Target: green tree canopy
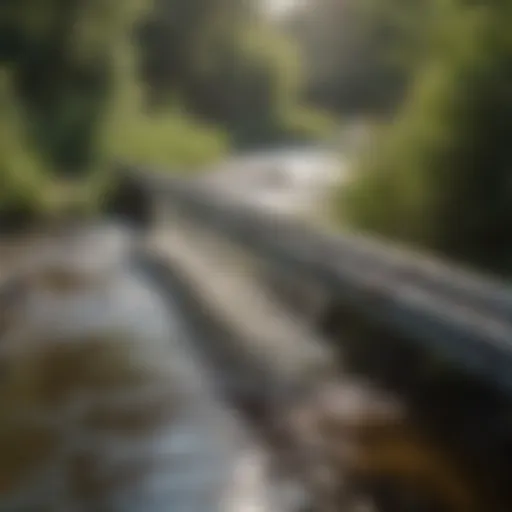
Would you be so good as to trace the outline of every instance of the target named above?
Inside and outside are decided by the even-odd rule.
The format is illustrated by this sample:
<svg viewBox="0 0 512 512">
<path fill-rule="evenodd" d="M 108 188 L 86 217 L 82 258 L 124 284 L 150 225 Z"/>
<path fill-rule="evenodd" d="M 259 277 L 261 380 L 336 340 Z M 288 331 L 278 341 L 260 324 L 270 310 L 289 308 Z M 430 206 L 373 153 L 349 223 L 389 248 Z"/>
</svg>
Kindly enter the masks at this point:
<svg viewBox="0 0 512 512">
<path fill-rule="evenodd" d="M 363 166 L 361 179 L 341 200 L 343 215 L 359 226 L 429 247 L 455 258 L 496 271 L 512 271 L 512 155 L 509 140 L 512 129 L 512 41 L 509 23 L 512 18 L 512 5 L 505 2 L 471 3 L 460 0 L 438 0 L 435 4 L 440 22 L 435 27 L 427 63 L 416 75 L 412 91 L 397 120 L 383 137 L 380 150 Z"/>
<path fill-rule="evenodd" d="M 417 68 L 424 59 L 430 24 L 434 22 L 430 0 L 312 0 L 305 3 L 303 8 L 295 10 L 283 23 L 287 30 L 299 43 L 305 61 L 306 97 L 313 103 L 335 111 L 345 116 L 355 114 L 386 114 L 395 109 L 404 96 L 413 69 Z"/>
<path fill-rule="evenodd" d="M 298 136 L 300 129 L 294 125 L 292 110 L 298 106 L 300 92 L 301 68 L 297 48 L 260 14 L 254 2 L 242 2 L 238 0 L 190 0 L 186 2 L 175 0 L 158 0 L 155 10 L 141 29 L 140 36 L 142 51 L 142 74 L 147 85 L 150 108 L 179 98 L 190 114 L 226 128 L 237 146 L 268 143 L 284 138 Z"/>
</svg>

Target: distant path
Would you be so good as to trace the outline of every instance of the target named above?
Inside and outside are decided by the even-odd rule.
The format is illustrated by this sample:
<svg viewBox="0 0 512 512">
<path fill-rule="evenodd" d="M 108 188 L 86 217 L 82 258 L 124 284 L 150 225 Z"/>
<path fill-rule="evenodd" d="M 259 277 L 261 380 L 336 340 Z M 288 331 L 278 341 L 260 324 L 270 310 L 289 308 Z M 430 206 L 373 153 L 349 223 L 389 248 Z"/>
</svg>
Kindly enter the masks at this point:
<svg viewBox="0 0 512 512">
<path fill-rule="evenodd" d="M 247 203 L 264 207 L 282 215 L 303 216 L 314 215 L 326 207 L 328 192 L 348 178 L 349 174 L 349 164 L 343 155 L 328 150 L 304 147 L 304 148 L 286 148 L 264 152 L 251 153 L 237 156 L 221 164 L 210 173 L 200 179 L 206 186 L 211 187 Z"/>
</svg>

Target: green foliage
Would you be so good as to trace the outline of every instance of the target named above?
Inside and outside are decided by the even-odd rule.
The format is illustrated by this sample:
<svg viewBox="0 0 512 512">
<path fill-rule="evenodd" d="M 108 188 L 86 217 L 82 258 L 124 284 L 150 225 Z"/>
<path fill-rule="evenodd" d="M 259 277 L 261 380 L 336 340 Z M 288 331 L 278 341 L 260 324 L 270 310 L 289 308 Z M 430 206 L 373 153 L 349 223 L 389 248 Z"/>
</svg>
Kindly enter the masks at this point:
<svg viewBox="0 0 512 512">
<path fill-rule="evenodd" d="M 0 223 L 3 229 L 8 225 L 29 222 L 36 216 L 43 212 L 45 208 L 45 198 L 43 192 L 47 184 L 43 171 L 34 155 L 29 152 L 23 134 L 21 119 L 12 102 L 11 80 L 8 73 L 4 72 L 0 74 L 0 129 Z"/>
<path fill-rule="evenodd" d="M 25 0 L 20 2 L 10 2 L 10 16 L 3 19 L 18 43 L 16 52 L 11 53 L 10 60 L 13 69 L 16 88 L 16 98 L 28 120 L 30 141 L 49 167 L 59 172 L 81 172 L 91 164 L 94 157 L 94 133 L 111 90 L 108 72 L 113 64 L 109 50 L 122 35 L 135 4 L 132 0 L 124 3 L 122 9 L 118 9 L 114 0 L 99 1 L 71 0 Z"/>
<path fill-rule="evenodd" d="M 118 149 L 111 152 L 126 161 L 148 165 L 154 165 L 174 169 L 178 166 L 187 169 L 205 165 L 224 156 L 227 148 L 227 140 L 218 131 L 198 123 L 183 115 L 170 114 L 161 114 L 151 117 L 140 114 L 138 118 L 127 125 L 117 133 L 114 142 L 119 144 Z"/>
<path fill-rule="evenodd" d="M 6 148 L 0 158 L 0 177 L 3 181 L 0 200 L 2 209 L 40 210 L 64 201 L 77 184 L 68 185 L 77 178 L 90 179 L 95 185 L 105 180 L 97 178 L 110 162 L 119 158 L 166 166 L 181 165 L 200 165 L 218 157 L 225 149 L 225 138 L 218 130 L 195 121 L 176 109 L 152 113 L 147 112 L 140 93 L 140 83 L 135 67 L 139 57 L 132 35 L 134 29 L 152 8 L 152 2 L 144 0 L 7 0 L 0 4 L 0 71 L 8 69 L 12 88 L 2 92 L 1 144 Z M 60 182 L 64 177 L 66 182 L 65 193 Z M 49 187 L 40 185 L 43 180 Z"/>
<path fill-rule="evenodd" d="M 295 105 L 281 114 L 281 121 L 284 127 L 284 132 L 287 138 L 292 142 L 326 141 L 330 139 L 338 127 L 339 123 L 334 116 L 326 112 L 319 110 Z"/>
<path fill-rule="evenodd" d="M 314 104 L 346 115 L 375 114 L 386 114 L 394 109 L 401 100 L 407 88 L 411 72 L 424 60 L 426 41 L 430 26 L 438 21 L 432 19 L 430 0 L 333 0 L 313 0 L 286 20 L 287 31 L 298 41 L 305 58 L 306 98 Z"/>
<path fill-rule="evenodd" d="M 339 200 L 344 219 L 358 226 L 421 245 L 473 264 L 500 272 L 512 270 L 512 245 L 510 235 L 512 231 L 512 154 L 508 140 L 512 131 L 512 40 L 508 26 L 512 9 L 508 4 L 468 5 L 461 1 L 439 1 L 437 7 L 443 15 L 443 23 L 438 27 L 427 66 L 417 74 L 413 90 L 398 119 L 383 138 L 380 150 L 363 166 L 361 180 Z"/>
<path fill-rule="evenodd" d="M 141 86 L 136 79 L 136 60 L 128 44 L 118 46 L 116 56 L 117 65 L 113 78 L 116 94 L 109 103 L 100 137 L 104 160 L 108 161 L 119 160 L 148 165 L 156 165 L 173 168 L 180 166 L 192 167 L 208 163 L 224 154 L 227 148 L 227 141 L 220 131 L 196 121 L 177 107 L 152 111 L 145 108 Z"/>
<path fill-rule="evenodd" d="M 302 80 L 300 56 L 295 46 L 259 15 L 253 4 L 236 0 L 192 0 L 185 5 L 175 0 L 159 0 L 153 15 L 148 20 L 140 34 L 143 58 L 141 71 L 147 83 L 147 90 L 150 106 L 161 105 L 179 98 L 188 112 L 206 121 L 220 126 L 229 134 L 234 145 L 242 148 L 292 140 L 296 138 L 295 128 L 290 127 L 290 117 L 300 117 L 289 113 L 298 107 Z M 316 135 L 316 128 L 309 130 L 302 128 L 297 131 L 303 137 Z M 306 121 L 303 113 L 302 126 Z"/>
</svg>

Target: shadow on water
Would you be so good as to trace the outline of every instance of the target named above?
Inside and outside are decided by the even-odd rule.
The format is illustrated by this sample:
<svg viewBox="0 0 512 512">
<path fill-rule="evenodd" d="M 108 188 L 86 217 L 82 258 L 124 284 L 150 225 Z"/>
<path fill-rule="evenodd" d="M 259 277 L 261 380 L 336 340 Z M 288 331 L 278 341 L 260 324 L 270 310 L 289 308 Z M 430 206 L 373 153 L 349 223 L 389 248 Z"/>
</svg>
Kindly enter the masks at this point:
<svg viewBox="0 0 512 512">
<path fill-rule="evenodd" d="M 365 480 L 377 482 L 378 494 L 386 503 L 382 510 L 396 511 L 503 512 L 512 510 L 512 457 L 511 398 L 443 359 L 440 355 L 429 353 L 404 339 L 391 335 L 380 325 L 367 325 L 357 312 L 334 306 L 328 310 L 320 323 L 320 328 L 334 344 L 351 372 L 369 377 L 378 388 L 388 390 L 404 402 L 408 411 L 406 424 L 397 429 L 376 428 L 369 424 L 361 428 L 360 435 L 367 438 L 364 456 L 359 462 L 362 472 L 371 476 Z M 421 505 L 407 505 L 407 500 L 422 488 L 424 498 Z M 400 488 L 401 501 L 389 491 Z M 426 503 L 433 499 L 437 504 Z"/>
</svg>

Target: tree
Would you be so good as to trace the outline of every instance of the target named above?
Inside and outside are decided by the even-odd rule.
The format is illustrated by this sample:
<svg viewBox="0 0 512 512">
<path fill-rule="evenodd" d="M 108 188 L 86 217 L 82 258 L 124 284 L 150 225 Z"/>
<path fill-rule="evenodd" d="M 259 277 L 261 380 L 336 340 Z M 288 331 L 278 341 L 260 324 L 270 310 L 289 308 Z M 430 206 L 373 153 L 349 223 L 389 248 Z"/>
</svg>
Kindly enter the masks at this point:
<svg viewBox="0 0 512 512">
<path fill-rule="evenodd" d="M 6 30 L 0 53 L 4 58 L 3 62 L 12 67 L 17 100 L 28 120 L 26 124 L 32 142 L 50 167 L 62 172 L 79 172 L 88 166 L 94 156 L 94 134 L 111 91 L 110 72 L 112 65 L 112 48 L 123 35 L 136 3 L 132 0 L 120 4 L 111 0 L 100 1 L 96 0 L 27 0 L 20 2 L 9 0 L 3 7 L 1 19 Z"/>
<path fill-rule="evenodd" d="M 82 177 L 103 169 L 106 160 L 118 158 L 142 158 L 150 154 L 149 165 L 156 158 L 160 164 L 169 165 L 176 161 L 205 161 L 224 149 L 224 140 L 215 130 L 200 125 L 176 110 L 160 112 L 158 116 L 145 116 L 136 69 L 138 57 L 133 38 L 134 30 L 153 6 L 150 0 L 12 0 L 5 0 L 0 6 L 0 70 L 8 68 L 12 83 L 9 99 L 15 103 L 20 133 L 24 141 L 24 150 L 31 154 L 39 165 L 56 177 Z"/>
<path fill-rule="evenodd" d="M 277 31 L 259 12 L 254 3 L 235 0 L 193 0 L 186 2 L 175 0 L 160 0 L 139 33 L 142 50 L 142 75 L 147 86 L 149 109 L 178 99 L 193 116 L 224 127 L 238 147 L 267 143 L 300 136 L 300 130 L 293 126 L 291 111 L 296 107 L 299 99 L 301 74 L 299 56 L 294 45 Z"/>
<path fill-rule="evenodd" d="M 314 104 L 333 110 L 345 116 L 355 114 L 387 114 L 395 109 L 402 99 L 413 69 L 417 67 L 423 58 L 426 36 L 431 21 L 430 2 L 426 0 L 350 0 L 311 0 L 285 20 L 286 29 L 299 43 L 305 58 L 306 86 L 306 98 Z"/>
<path fill-rule="evenodd" d="M 512 12 L 509 4 L 496 2 L 484 5 L 456 0 L 439 0 L 436 5 L 441 23 L 437 26 L 430 49 L 428 64 L 417 73 L 413 89 L 397 120 L 383 139 L 381 150 L 364 166 L 362 180 L 341 200 L 344 217 L 359 226 L 428 247 L 471 264 L 501 272 L 512 271 L 512 155 L 508 139 L 512 130 L 512 42 L 508 25 Z"/>
<path fill-rule="evenodd" d="M 14 104 L 11 83 L 11 76 L 3 71 L 0 75 L 0 127 L 0 232 L 24 227 L 33 220 L 44 207 L 45 196 L 42 192 L 46 185 L 46 179 L 43 171 L 33 153 L 28 152 L 19 114 Z"/>
</svg>

